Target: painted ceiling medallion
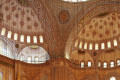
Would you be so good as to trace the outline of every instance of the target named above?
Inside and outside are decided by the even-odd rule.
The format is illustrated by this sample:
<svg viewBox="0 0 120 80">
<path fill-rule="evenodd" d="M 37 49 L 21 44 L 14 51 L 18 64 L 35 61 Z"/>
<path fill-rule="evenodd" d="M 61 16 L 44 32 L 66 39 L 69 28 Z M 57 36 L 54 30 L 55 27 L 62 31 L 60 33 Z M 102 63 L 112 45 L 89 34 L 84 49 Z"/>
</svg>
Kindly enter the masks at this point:
<svg viewBox="0 0 120 80">
<path fill-rule="evenodd" d="M 28 4 L 27 0 L 18 0 L 21 4 L 25 6 L 29 6 L 29 2 Z"/>
<path fill-rule="evenodd" d="M 64 24 L 68 22 L 70 18 L 70 15 L 68 11 L 66 10 L 62 10 L 59 14 L 58 18 L 59 18 L 60 23 Z"/>
</svg>

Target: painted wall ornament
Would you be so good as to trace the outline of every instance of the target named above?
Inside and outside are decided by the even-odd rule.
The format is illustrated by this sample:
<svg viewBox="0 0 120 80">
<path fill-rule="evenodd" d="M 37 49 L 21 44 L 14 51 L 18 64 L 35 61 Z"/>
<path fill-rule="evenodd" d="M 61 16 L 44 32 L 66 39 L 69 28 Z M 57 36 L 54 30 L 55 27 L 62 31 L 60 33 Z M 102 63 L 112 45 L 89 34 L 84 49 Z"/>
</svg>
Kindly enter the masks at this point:
<svg viewBox="0 0 120 80">
<path fill-rule="evenodd" d="M 29 6 L 29 2 L 28 4 L 27 0 L 18 0 L 21 4 L 25 6 Z"/>
<path fill-rule="evenodd" d="M 68 11 L 66 10 L 62 10 L 59 14 L 58 18 L 59 18 L 60 23 L 64 24 L 68 22 L 70 18 L 70 15 Z"/>
</svg>

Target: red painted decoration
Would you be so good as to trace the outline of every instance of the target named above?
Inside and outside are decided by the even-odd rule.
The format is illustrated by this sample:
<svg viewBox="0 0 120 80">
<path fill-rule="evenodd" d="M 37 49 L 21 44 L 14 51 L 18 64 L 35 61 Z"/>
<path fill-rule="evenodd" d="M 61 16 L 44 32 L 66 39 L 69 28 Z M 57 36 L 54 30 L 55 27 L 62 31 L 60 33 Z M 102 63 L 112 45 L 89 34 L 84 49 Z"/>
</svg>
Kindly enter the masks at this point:
<svg viewBox="0 0 120 80">
<path fill-rule="evenodd" d="M 11 18 L 10 14 L 9 16 L 8 14 L 6 17 L 7 20 L 10 20 Z"/>
<path fill-rule="evenodd" d="M 21 28 L 23 25 L 24 27 L 25 22 L 24 24 L 24 21 L 20 21 Z"/>
<path fill-rule="evenodd" d="M 9 9 L 8 5 L 7 7 L 6 5 L 5 10 L 8 11 Z"/>
<path fill-rule="evenodd" d="M 107 21 L 104 21 L 104 25 L 107 26 Z"/>
<path fill-rule="evenodd" d="M 96 33 L 95 29 L 92 34 L 94 39 L 94 36 L 95 38 Z"/>
<path fill-rule="evenodd" d="M 106 35 L 107 33 L 107 37 L 108 36 L 110 32 L 108 31 L 110 30 L 106 30 L 105 33 Z"/>
</svg>

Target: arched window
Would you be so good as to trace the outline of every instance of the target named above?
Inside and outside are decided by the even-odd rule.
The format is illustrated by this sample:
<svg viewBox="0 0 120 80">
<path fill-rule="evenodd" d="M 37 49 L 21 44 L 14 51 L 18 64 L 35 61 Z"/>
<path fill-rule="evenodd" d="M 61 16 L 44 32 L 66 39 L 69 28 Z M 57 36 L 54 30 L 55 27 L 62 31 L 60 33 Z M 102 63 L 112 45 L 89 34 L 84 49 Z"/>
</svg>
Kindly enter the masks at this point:
<svg viewBox="0 0 120 80">
<path fill-rule="evenodd" d="M 27 62 L 30 63 L 32 62 L 32 57 L 28 56 L 30 57 L 27 57 Z"/>
<path fill-rule="evenodd" d="M 37 37 L 35 36 L 33 36 L 33 39 L 34 43 L 37 43 Z"/>
<path fill-rule="evenodd" d="M 108 42 L 107 43 L 108 48 L 112 47 L 111 46 L 111 42 L 110 41 Z"/>
<path fill-rule="evenodd" d="M 84 49 L 87 49 L 87 43 L 84 44 Z"/>
<path fill-rule="evenodd" d="M 83 48 L 82 47 L 83 42 L 80 42 L 79 47 L 79 48 Z"/>
<path fill-rule="evenodd" d="M 30 36 L 27 36 L 27 43 L 30 43 Z"/>
<path fill-rule="evenodd" d="M 116 78 L 115 77 L 111 77 L 110 80 L 116 80 Z"/>
<path fill-rule="evenodd" d="M 39 57 L 37 56 L 33 59 L 35 59 L 35 63 L 38 63 L 39 61 Z"/>
<path fill-rule="evenodd" d="M 23 42 L 24 42 L 24 35 L 21 35 L 20 37 L 20 41 Z"/>
<path fill-rule="evenodd" d="M 89 60 L 88 62 L 88 67 L 91 67 L 92 65 L 92 64 Z"/>
<path fill-rule="evenodd" d="M 18 34 L 16 33 L 14 33 L 14 40 L 17 40 L 18 38 Z"/>
<path fill-rule="evenodd" d="M 21 61 L 24 61 L 25 60 L 25 56 L 22 54 L 20 58 Z"/>
<path fill-rule="evenodd" d="M 5 28 L 4 28 L 2 28 L 1 35 L 3 35 L 4 37 L 6 30 Z"/>
<path fill-rule="evenodd" d="M 98 44 L 95 44 L 95 50 L 98 50 Z"/>
<path fill-rule="evenodd" d="M 117 64 L 119 67 L 120 63 L 120 60 L 117 60 Z"/>
<path fill-rule="evenodd" d="M 110 67 L 114 67 L 114 62 L 110 62 Z"/>
<path fill-rule="evenodd" d="M 81 62 L 81 68 L 85 67 L 84 66 L 84 62 Z"/>
<path fill-rule="evenodd" d="M 46 56 L 44 55 L 40 57 L 40 63 L 44 63 L 46 58 Z"/>
<path fill-rule="evenodd" d="M 107 62 L 104 62 L 103 65 L 104 68 L 107 68 Z"/>
<path fill-rule="evenodd" d="M 89 50 L 92 50 L 93 46 L 92 43 L 90 43 L 89 48 Z"/>
<path fill-rule="evenodd" d="M 75 43 L 75 47 L 79 46 L 78 45 L 78 40 L 76 40 Z"/>
<path fill-rule="evenodd" d="M 105 44 L 103 43 L 101 43 L 101 49 L 105 49 Z"/>
<path fill-rule="evenodd" d="M 10 32 L 9 30 L 8 33 L 7 37 L 10 38 L 11 38 L 12 34 L 11 30 Z"/>
<path fill-rule="evenodd" d="M 98 62 L 98 67 L 101 67 L 101 62 Z"/>
<path fill-rule="evenodd" d="M 40 40 L 40 43 L 43 43 L 43 36 L 39 36 Z"/>
<path fill-rule="evenodd" d="M 117 46 L 117 40 L 115 39 L 113 40 L 114 46 Z"/>
</svg>

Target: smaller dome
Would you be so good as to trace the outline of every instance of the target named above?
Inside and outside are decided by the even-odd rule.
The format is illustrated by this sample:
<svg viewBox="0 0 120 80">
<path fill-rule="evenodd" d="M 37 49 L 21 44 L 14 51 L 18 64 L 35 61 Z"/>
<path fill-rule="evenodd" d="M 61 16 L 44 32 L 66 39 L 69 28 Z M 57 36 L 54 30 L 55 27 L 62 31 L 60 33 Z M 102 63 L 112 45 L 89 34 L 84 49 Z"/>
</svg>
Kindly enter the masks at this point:
<svg viewBox="0 0 120 80">
<path fill-rule="evenodd" d="M 48 52 L 43 48 L 39 46 L 33 45 L 29 46 L 28 46 L 22 49 L 19 54 L 18 56 L 18 60 L 28 63 L 38 64 L 39 63 L 45 63 L 47 59 L 48 61 L 50 58 Z"/>
</svg>

